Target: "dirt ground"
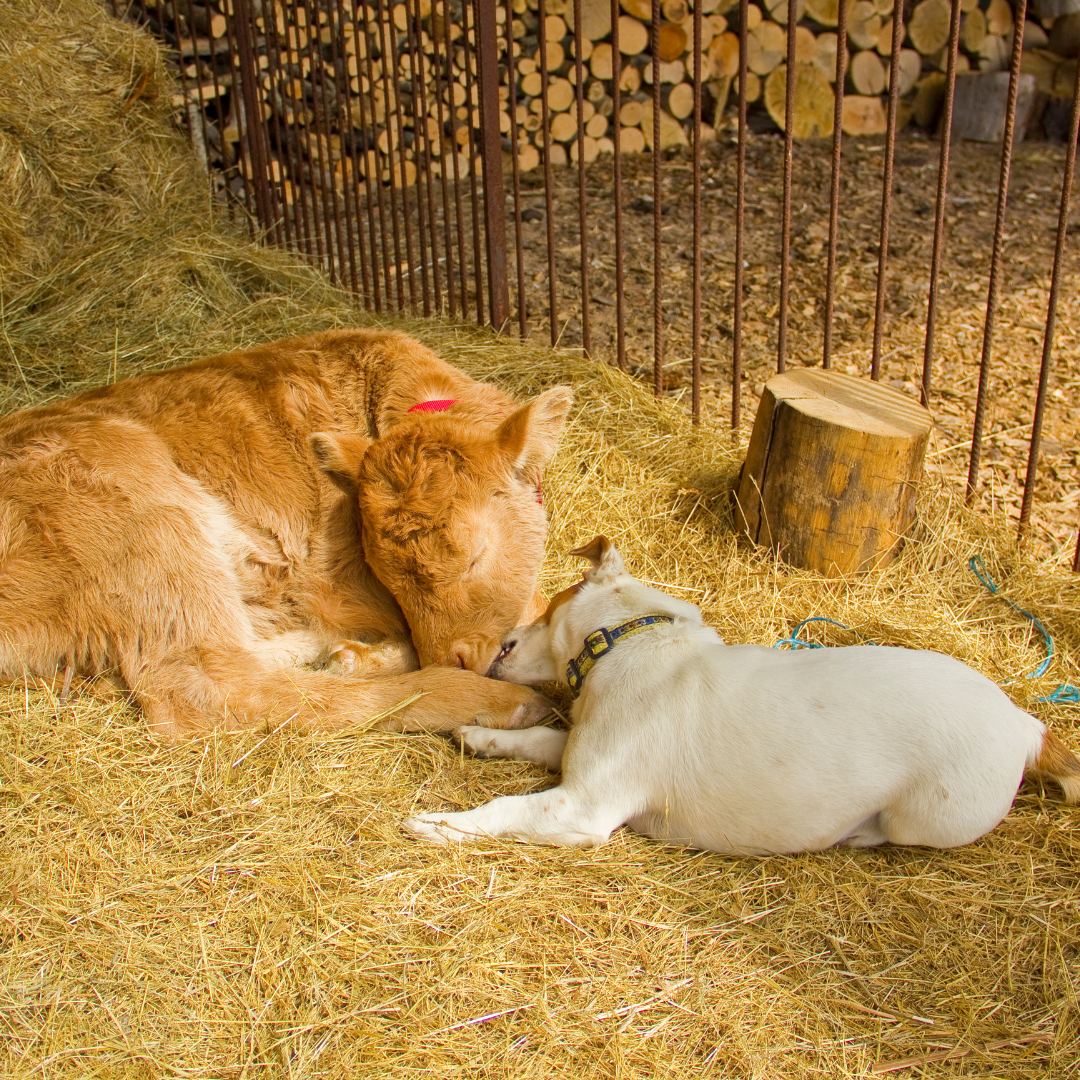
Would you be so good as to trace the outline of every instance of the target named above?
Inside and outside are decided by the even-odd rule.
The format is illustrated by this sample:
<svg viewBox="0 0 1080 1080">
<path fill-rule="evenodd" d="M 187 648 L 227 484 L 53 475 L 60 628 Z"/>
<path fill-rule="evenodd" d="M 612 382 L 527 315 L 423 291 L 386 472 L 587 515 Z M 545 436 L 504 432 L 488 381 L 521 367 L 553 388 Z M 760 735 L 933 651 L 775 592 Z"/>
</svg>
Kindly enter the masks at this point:
<svg viewBox="0 0 1080 1080">
<path fill-rule="evenodd" d="M 1061 144 L 1033 142 L 1016 146 L 1008 202 L 1001 301 L 994 338 L 979 498 L 988 511 L 1018 520 L 1040 359 L 1065 153 Z M 931 407 L 936 424 L 927 469 L 959 485 L 966 479 L 1000 168 L 1000 147 L 962 142 L 952 146 L 945 260 L 941 277 Z M 897 143 L 882 378 L 915 396 L 921 376 L 939 150 L 937 141 L 916 132 L 903 134 Z M 1045 552 L 1065 562 L 1075 548 L 1080 490 L 1080 351 L 1080 304 L 1075 293 L 1080 257 L 1073 242 L 1062 287 L 1032 533 Z M 779 284 L 783 141 L 779 135 L 751 135 L 747 148 L 746 256 L 741 437 L 745 442 L 763 383 L 775 369 Z M 869 374 L 872 347 L 884 148 L 881 139 L 863 139 L 845 144 L 833 363 L 851 374 Z M 729 134 L 706 148 L 703 173 L 702 408 L 707 415 L 730 415 L 737 146 Z M 788 364 L 821 364 L 831 153 L 829 142 L 795 144 Z M 675 156 L 663 163 L 664 341 L 666 393 L 690 403 L 693 173 L 688 156 Z M 623 160 L 623 227 L 627 357 L 630 369 L 651 384 L 653 375 L 653 215 L 644 201 L 652 192 L 651 159 L 626 155 Z M 615 270 L 612 160 L 604 157 L 586 171 L 592 353 L 612 361 L 615 355 Z M 572 347 L 582 344 L 577 170 L 557 170 L 553 186 L 560 345 Z M 527 310 L 533 340 L 548 339 L 548 279 L 542 171 L 521 177 Z M 513 283 L 513 229 L 508 228 Z"/>
</svg>

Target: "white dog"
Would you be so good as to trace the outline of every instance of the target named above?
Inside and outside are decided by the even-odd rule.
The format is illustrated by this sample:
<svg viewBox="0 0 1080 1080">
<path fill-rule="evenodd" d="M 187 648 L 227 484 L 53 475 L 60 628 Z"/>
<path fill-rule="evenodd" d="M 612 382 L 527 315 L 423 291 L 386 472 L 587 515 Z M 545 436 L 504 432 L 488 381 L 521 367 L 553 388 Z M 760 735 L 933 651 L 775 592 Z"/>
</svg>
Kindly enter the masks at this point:
<svg viewBox="0 0 1080 1080">
<path fill-rule="evenodd" d="M 563 772 L 561 785 L 535 794 L 500 798 L 469 812 L 424 814 L 404 822 L 410 831 L 435 842 L 501 837 L 546 844 L 590 846 L 602 843 L 623 823 L 651 837 L 728 854 L 786 853 L 886 843 L 948 847 L 970 843 L 996 826 L 1007 813 L 1026 769 L 1061 784 L 1068 803 L 1080 803 L 1080 763 L 1043 724 L 1015 706 L 996 684 L 954 658 L 932 652 L 871 646 L 783 652 L 754 645 L 726 646 L 694 607 L 629 577 L 617 552 L 602 535 L 577 553 L 593 563 L 580 582 L 556 596 L 541 620 L 510 633 L 490 674 L 515 683 L 535 684 L 558 679 L 581 692 L 572 708 L 573 730 L 461 728 L 459 737 L 472 754 L 534 761 Z"/>
</svg>

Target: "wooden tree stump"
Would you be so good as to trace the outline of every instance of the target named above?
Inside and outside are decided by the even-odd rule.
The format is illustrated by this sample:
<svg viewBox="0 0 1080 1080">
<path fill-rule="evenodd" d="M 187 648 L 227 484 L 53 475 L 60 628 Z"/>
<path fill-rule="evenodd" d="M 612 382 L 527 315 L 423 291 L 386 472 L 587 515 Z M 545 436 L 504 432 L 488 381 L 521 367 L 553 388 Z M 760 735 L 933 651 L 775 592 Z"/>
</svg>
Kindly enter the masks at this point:
<svg viewBox="0 0 1080 1080">
<path fill-rule="evenodd" d="M 766 384 L 735 494 L 736 526 L 755 543 L 775 549 L 790 564 L 816 570 L 830 577 L 844 576 L 882 566 L 894 556 L 914 518 L 916 487 L 923 475 L 923 460 L 932 424 L 928 411 L 908 396 L 881 384 L 822 369 L 797 369 L 773 377 Z"/>
</svg>

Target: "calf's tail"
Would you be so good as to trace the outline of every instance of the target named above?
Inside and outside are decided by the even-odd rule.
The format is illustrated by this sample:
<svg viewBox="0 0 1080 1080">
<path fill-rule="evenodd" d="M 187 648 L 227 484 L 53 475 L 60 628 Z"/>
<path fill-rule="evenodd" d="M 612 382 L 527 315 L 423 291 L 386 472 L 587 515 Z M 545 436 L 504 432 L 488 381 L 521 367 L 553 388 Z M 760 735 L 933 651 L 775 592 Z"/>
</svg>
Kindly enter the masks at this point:
<svg viewBox="0 0 1080 1080">
<path fill-rule="evenodd" d="M 1065 802 L 1073 805 L 1080 804 L 1080 761 L 1052 731 L 1046 729 L 1038 754 L 1028 762 L 1027 772 L 1043 779 L 1050 779 L 1060 786 L 1064 793 Z"/>
</svg>

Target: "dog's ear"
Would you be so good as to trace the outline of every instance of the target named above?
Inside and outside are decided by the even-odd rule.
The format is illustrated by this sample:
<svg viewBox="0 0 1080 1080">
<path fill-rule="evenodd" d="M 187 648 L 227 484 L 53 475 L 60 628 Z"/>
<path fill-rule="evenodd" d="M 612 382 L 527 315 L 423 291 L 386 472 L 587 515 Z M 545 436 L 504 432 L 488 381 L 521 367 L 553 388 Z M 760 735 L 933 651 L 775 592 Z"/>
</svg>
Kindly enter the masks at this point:
<svg viewBox="0 0 1080 1080">
<path fill-rule="evenodd" d="M 604 583 L 626 573 L 625 568 L 619 553 L 605 535 L 599 535 L 587 545 L 570 551 L 571 555 L 587 559 L 592 565 L 592 569 L 585 572 L 585 580 L 594 583 Z"/>
</svg>

